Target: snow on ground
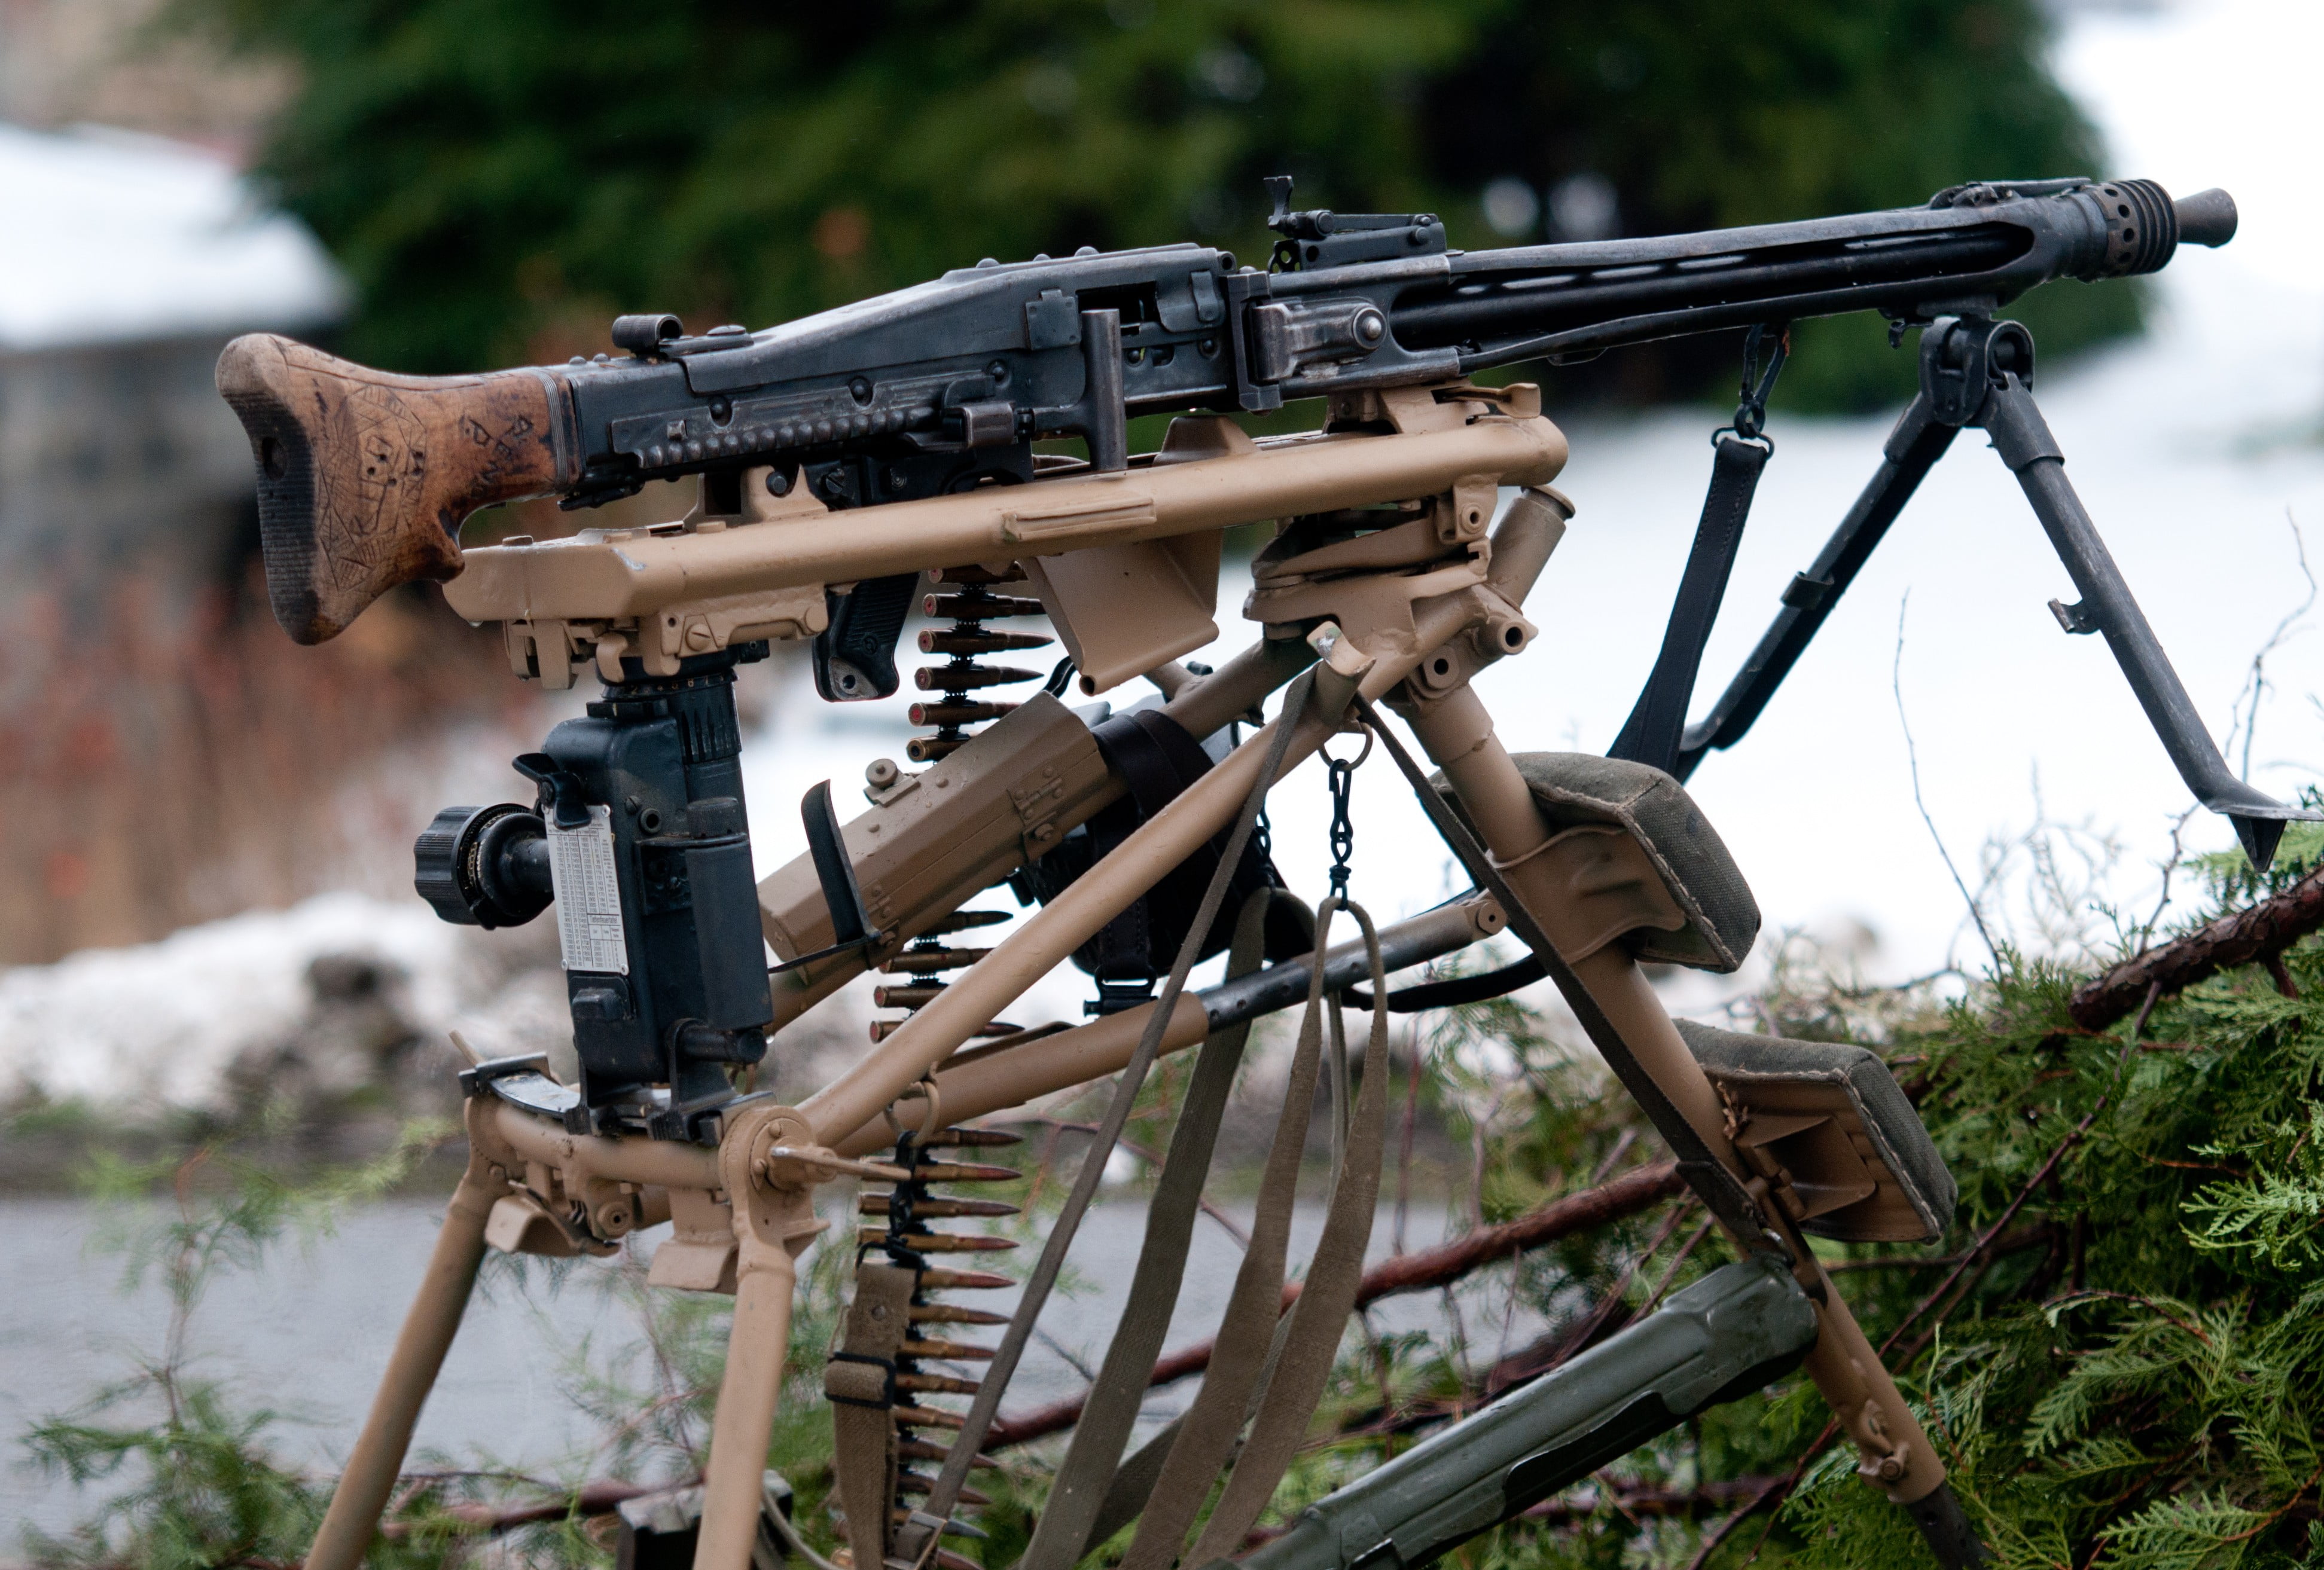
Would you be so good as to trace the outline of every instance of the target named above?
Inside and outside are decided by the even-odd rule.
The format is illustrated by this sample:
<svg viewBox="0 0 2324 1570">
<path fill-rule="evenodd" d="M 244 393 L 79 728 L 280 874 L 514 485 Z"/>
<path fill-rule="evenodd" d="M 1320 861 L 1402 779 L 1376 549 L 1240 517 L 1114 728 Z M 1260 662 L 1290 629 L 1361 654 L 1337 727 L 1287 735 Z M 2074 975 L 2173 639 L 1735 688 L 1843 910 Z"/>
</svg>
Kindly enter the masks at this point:
<svg viewBox="0 0 2324 1570">
<path fill-rule="evenodd" d="M 2214 733 L 2225 733 L 2253 653 L 2305 592 L 2284 518 L 2324 521 L 2324 208 L 2305 200 L 2310 85 L 2324 8 L 2200 1 L 2160 10 L 2073 13 L 2061 45 L 2061 69 L 2111 137 L 2116 171 L 2155 178 L 2180 193 L 2225 184 L 2242 205 L 2244 233 L 2224 252 L 2187 252 L 2160 280 L 2163 316 L 2153 336 L 2039 386 L 2074 477 Z M 2041 799 L 2051 819 L 2120 831 L 2130 848 L 2118 892 L 2136 894 L 2186 797 L 2099 643 L 2061 636 L 2043 604 L 2069 586 L 2006 475 L 1973 435 L 1958 445 L 1744 746 L 1706 761 L 1692 787 L 1754 885 L 1769 923 L 1877 933 L 1867 967 L 1895 978 L 1961 956 L 1960 904 L 1916 810 L 1892 684 L 1899 613 L 1910 591 L 1900 677 L 1929 811 L 1956 857 L 1969 862 L 1988 832 L 2023 830 Z M 429 1032 L 458 1027 L 484 1051 L 517 1051 L 559 1028 L 555 970 L 513 965 L 411 899 L 337 895 L 188 931 L 161 942 L 0 973 L 0 1103 L 29 1085 L 51 1094 L 209 1100 L 236 1054 L 290 1031 L 306 1005 L 308 967 L 328 953 L 370 952 L 410 972 L 409 1013 Z M 1528 610 L 1544 632 L 1536 650 L 1482 683 L 1511 746 L 1604 748 L 1651 661 L 1708 473 L 1707 417 L 1685 411 L 1572 429 L 1575 458 L 1562 483 L 1582 510 Z M 282 1306 L 220 1302 L 217 1332 L 257 1369 L 323 1368 L 303 1401 L 327 1435 L 346 1434 L 376 1356 L 340 1359 L 350 1377 L 281 1351 L 299 1325 L 332 1324 L 343 1345 L 383 1347 L 409 1280 L 431 1235 L 427 1215 L 388 1209 L 363 1221 L 400 1235 L 349 1235 L 369 1273 L 315 1262 L 280 1287 Z M 1808 561 L 1874 462 L 1886 421 L 1777 421 L 1775 454 L 1704 673 L 1705 703 L 1758 635 L 1780 586 Z M 822 706 L 796 670 L 770 693 L 763 669 L 744 763 L 761 873 L 799 853 L 798 795 L 828 776 L 845 808 L 868 761 L 902 756 L 902 704 Z M 555 1455 L 569 1440 L 557 1336 L 507 1302 L 473 1313 L 421 1439 L 451 1450 L 483 1442 L 511 1461 Z M 1389 769 L 1375 761 L 1358 775 L 1356 895 L 1388 920 L 1449 893 L 1443 857 Z M 2253 777 L 2282 794 L 2318 776 L 2324 650 L 2309 632 L 2272 658 Z M 49 1409 L 99 1375 L 78 1345 L 35 1322 L 18 1358 L 0 1335 L 0 1419 Z M 1326 859 L 1321 772 L 1310 766 L 1278 792 L 1272 812 L 1278 861 L 1296 887 L 1320 889 Z M 0 1514 L 60 1524 L 83 1510 L 61 1487 L 0 1477 Z M 121 1323 L 91 1265 L 51 1299 L 90 1325 Z M 1047 980 L 1018 1018 L 1074 1017 L 1085 987 L 1070 971 Z M 52 1253 L 76 1218 L 17 1204 L 0 1217 Z M 862 984 L 833 1001 L 825 1061 L 862 1039 Z M 454 790 L 462 800 L 521 794 L 503 749 Z M 1059 1334 L 1092 1346 L 1115 1305 L 1063 1306 Z M 421 769 L 404 835 L 424 822 L 447 782 Z M 1222 649 L 1240 647 L 1240 581 L 1222 584 Z M 1084 1253 L 1136 1230 L 1085 1227 Z M 2199 819 L 2195 843 L 2227 844 L 2224 824 Z M 1127 1273 L 1075 1257 L 1100 1287 Z M 345 1311 L 312 1312 L 336 1281 Z M 1032 1371 L 1069 1389 L 1063 1364 Z"/>
<path fill-rule="evenodd" d="M 476 987 L 477 954 L 417 900 L 390 903 L 350 893 L 327 894 L 282 911 L 260 911 L 184 930 L 156 943 L 127 948 L 85 950 L 50 966 L 17 968 L 0 974 L 0 1101 L 30 1092 L 49 1099 L 198 1106 L 213 1103 L 236 1058 L 255 1045 L 285 1037 L 296 1028 L 311 1001 L 308 968 L 324 955 L 361 955 L 386 961 L 410 977 L 410 1015 L 438 1034 Z"/>
</svg>

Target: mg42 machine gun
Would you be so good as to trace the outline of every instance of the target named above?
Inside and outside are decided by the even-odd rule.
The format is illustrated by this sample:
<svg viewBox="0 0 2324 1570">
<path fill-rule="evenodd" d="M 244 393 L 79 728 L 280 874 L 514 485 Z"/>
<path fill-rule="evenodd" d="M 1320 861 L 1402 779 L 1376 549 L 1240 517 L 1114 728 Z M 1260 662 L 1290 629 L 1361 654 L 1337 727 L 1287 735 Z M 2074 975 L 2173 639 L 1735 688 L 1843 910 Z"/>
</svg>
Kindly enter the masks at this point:
<svg viewBox="0 0 2324 1570">
<path fill-rule="evenodd" d="M 1944 1565 L 1982 1556 L 1939 1456 L 1804 1238 L 1934 1238 L 1952 1210 L 1954 1183 L 1884 1065 L 1863 1050 L 1674 1024 L 1641 974 L 1642 959 L 1732 970 L 1757 932 L 1749 889 L 1680 783 L 1707 752 L 1739 740 L 1929 469 L 1963 427 L 1982 427 L 2019 482 L 2081 597 L 2052 607 L 2068 632 L 2103 634 L 2186 783 L 2264 865 L 2292 810 L 2231 776 L 2067 480 L 2061 453 L 2032 399 L 2033 338 L 1995 312 L 2036 284 L 2145 273 L 2235 230 L 2227 196 L 2078 179 L 1958 186 L 1916 208 L 1661 238 L 1459 252 L 1434 216 L 1294 211 L 1279 181 L 1269 269 L 1193 243 L 977 266 L 765 331 L 622 316 L 609 354 L 469 377 L 392 376 L 272 335 L 231 344 L 217 380 L 252 438 L 272 606 L 295 639 L 327 639 L 389 588 L 432 578 L 468 620 L 500 623 L 514 674 L 558 688 L 594 675 L 604 695 L 517 762 L 535 801 L 446 811 L 419 840 L 418 888 L 448 921 L 506 926 L 556 908 L 579 1071 L 563 1084 L 537 1059 L 475 1063 L 465 1075 L 470 1154 L 431 1262 L 308 1564 L 349 1570 L 363 1557 L 485 1249 L 596 1253 L 664 1219 L 653 1281 L 736 1296 L 694 1564 L 742 1570 L 758 1537 L 763 1458 L 783 1380 L 798 1257 L 819 1233 L 818 1187 L 868 1179 L 853 1302 L 827 1374 L 849 1548 L 860 1570 L 955 1564 L 982 1439 L 1140 1083 L 1158 1053 L 1201 1048 L 1149 1219 L 1131 1300 L 1023 1563 L 1064 1570 L 1135 1519 L 1137 1570 L 1235 1556 L 1304 1434 L 1351 1307 L 1379 1180 L 1387 1015 L 1549 978 L 1674 1155 L 1737 1258 L 1624 1332 L 1322 1501 L 1243 1563 L 1286 1570 L 1416 1567 L 1715 1402 L 1804 1366 L 1857 1449 L 1863 1476 L 1911 1514 Z M 1553 486 L 1568 452 L 1533 386 L 1473 381 L 1492 368 L 1732 327 L 1751 333 L 1744 391 L 1654 672 L 1610 757 L 1507 751 L 1471 680 L 1534 640 L 1523 607 L 1573 511 Z M 1920 384 L 1870 483 L 1707 718 L 1684 717 L 1766 445 L 1758 429 L 1789 321 L 1865 309 L 1920 332 Z M 753 886 L 733 671 L 786 639 L 810 644 L 818 690 L 840 702 L 895 693 L 899 633 L 920 595 L 930 616 L 913 773 L 875 765 L 867 812 L 843 824 L 824 785 L 802 804 L 805 852 Z M 1286 895 L 1252 831 L 1269 784 L 1351 726 L 1386 748 L 1477 887 L 1435 911 L 1377 931 L 1339 886 L 1313 915 Z M 1306 1001 L 1256 1231 L 1201 1396 L 1159 1439 L 1123 1455 L 1183 1271 L 1187 1231 L 1248 1021 Z M 1013 1283 L 957 1264 L 982 1241 L 933 1224 L 1008 1207 L 939 1190 L 1008 1172 L 975 1159 L 1011 1136 L 975 1120 L 1119 1071 L 1112 1104 L 1010 1316 L 948 1298 Z M 1283 1315 L 1283 1226 L 1318 1074 L 1321 1013 L 1369 977 L 1373 1027 L 1353 1100 L 1343 1079 L 1331 1214 L 1296 1309 Z M 794 1106 L 752 1088 L 753 1069 L 802 1013 L 871 969 L 897 1008 L 859 1062 Z M 669 523 L 461 549 L 459 525 L 478 508 L 541 495 L 583 509 L 684 475 L 699 478 L 696 507 Z M 1222 530 L 1275 519 L 1245 611 L 1262 636 L 1212 671 L 1180 663 L 1212 642 Z M 1099 977 L 1097 1018 L 1068 1029 L 996 1024 L 1029 984 L 1071 955 Z M 1385 976 L 1508 929 L 1530 957 L 1488 978 L 1388 992 Z M 1044 612 L 1068 657 L 1030 699 L 994 695 L 1038 673 L 978 662 L 1047 640 L 988 624 Z M 993 917 L 964 906 L 1006 881 L 1041 908 L 990 948 L 954 944 Z M 1058 701 L 1069 678 L 1092 697 L 1138 676 L 1161 702 L 1093 721 Z M 1323 399 L 1320 430 L 1254 438 L 1237 416 Z M 1130 419 L 1175 415 L 1156 451 L 1130 451 Z M 1229 978 L 1189 993 L 1189 969 L 1226 948 Z M 1191 1548 L 1186 1535 L 1222 1473 L 1227 1487 Z M 954 1339 L 975 1323 L 1008 1325 L 993 1346 Z M 1439 771 L 1425 776 L 1385 706 Z"/>
</svg>

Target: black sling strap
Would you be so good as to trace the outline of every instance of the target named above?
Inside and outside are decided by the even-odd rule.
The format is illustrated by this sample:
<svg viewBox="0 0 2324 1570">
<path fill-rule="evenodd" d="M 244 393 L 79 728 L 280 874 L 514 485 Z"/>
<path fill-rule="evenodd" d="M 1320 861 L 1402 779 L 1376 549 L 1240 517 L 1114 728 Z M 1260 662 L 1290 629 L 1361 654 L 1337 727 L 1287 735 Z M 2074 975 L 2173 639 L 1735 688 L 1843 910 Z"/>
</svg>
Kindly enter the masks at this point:
<svg viewBox="0 0 2324 1570">
<path fill-rule="evenodd" d="M 1758 480 L 1774 445 L 1764 435 L 1765 404 L 1789 352 L 1788 328 L 1754 326 L 1748 334 L 1739 401 L 1733 424 L 1714 433 L 1715 469 L 1655 666 L 1608 756 L 1642 762 L 1674 774 L 1678 766 L 1688 707 L 1703 652 L 1730 575 Z M 1388 1008 L 1407 1014 L 1493 999 L 1542 979 L 1546 972 L 1538 958 L 1530 956 L 1490 972 L 1410 986 L 1389 995 Z M 1355 1006 L 1370 1006 L 1370 996 L 1351 988 L 1346 996 Z M 1764 366 L 1761 349 L 1771 342 Z"/>
<path fill-rule="evenodd" d="M 1672 773 L 1678 766 L 1687 712 L 1703 652 L 1727 586 L 1761 473 L 1774 447 L 1763 433 L 1766 400 L 1788 354 L 1788 329 L 1753 326 L 1747 338 L 1741 393 L 1733 425 L 1714 433 L 1715 469 L 1656 663 L 1608 756 L 1641 762 Z M 1759 363 L 1763 345 L 1773 336 L 1764 366 Z"/>
<path fill-rule="evenodd" d="M 1530 956 L 1490 971 L 1412 985 L 1390 993 L 1386 1003 L 1390 1013 L 1416 1013 L 1457 1006 L 1498 998 L 1543 978 L 1546 971 L 1537 958 Z M 1374 1005 L 1370 994 L 1351 987 L 1342 994 L 1349 1005 L 1367 1009 Z"/>
<path fill-rule="evenodd" d="M 1213 766 L 1199 741 L 1167 715 L 1150 708 L 1113 716 L 1093 727 L 1093 734 L 1103 757 L 1126 785 L 1126 794 L 1099 813 L 1090 822 L 1092 860 L 1101 859 Z M 1204 890 L 1226 845 L 1230 831 L 1222 830 L 1075 952 L 1078 963 L 1101 980 L 1130 981 L 1139 1002 L 1148 984 L 1167 970 L 1176 944 L 1202 901 Z M 1235 911 L 1259 888 L 1284 886 L 1267 852 L 1255 835 L 1236 866 L 1228 897 Z M 1313 939 L 1304 922 L 1286 909 L 1271 907 L 1265 932 L 1265 956 L 1272 961 L 1305 952 Z M 1232 929 L 1223 918 L 1204 941 L 1204 959 L 1228 946 Z"/>
</svg>

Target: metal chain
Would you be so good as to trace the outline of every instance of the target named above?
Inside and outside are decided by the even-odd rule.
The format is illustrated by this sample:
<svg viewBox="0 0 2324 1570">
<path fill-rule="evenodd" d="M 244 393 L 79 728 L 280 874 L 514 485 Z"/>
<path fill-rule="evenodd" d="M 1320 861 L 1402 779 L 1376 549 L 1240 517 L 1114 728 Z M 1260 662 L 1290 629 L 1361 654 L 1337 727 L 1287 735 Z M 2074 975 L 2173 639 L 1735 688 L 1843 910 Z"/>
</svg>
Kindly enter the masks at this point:
<svg viewBox="0 0 2324 1570">
<path fill-rule="evenodd" d="M 1351 859 L 1354 837 L 1351 809 L 1352 775 L 1370 757 L 1376 739 L 1370 725 L 1360 725 L 1364 743 L 1352 761 L 1332 757 L 1327 749 L 1320 754 L 1327 766 L 1327 789 L 1334 809 L 1328 836 L 1333 859 L 1330 874 L 1331 893 L 1344 904 L 1348 897 L 1348 884 L 1351 872 Z"/>
<path fill-rule="evenodd" d="M 1351 792 L 1354 766 L 1351 762 L 1334 758 L 1328 761 L 1327 786 L 1334 809 L 1329 834 L 1333 860 L 1330 874 L 1331 889 L 1334 898 L 1345 902 L 1351 868 L 1350 862 L 1354 838 L 1350 809 Z"/>
</svg>

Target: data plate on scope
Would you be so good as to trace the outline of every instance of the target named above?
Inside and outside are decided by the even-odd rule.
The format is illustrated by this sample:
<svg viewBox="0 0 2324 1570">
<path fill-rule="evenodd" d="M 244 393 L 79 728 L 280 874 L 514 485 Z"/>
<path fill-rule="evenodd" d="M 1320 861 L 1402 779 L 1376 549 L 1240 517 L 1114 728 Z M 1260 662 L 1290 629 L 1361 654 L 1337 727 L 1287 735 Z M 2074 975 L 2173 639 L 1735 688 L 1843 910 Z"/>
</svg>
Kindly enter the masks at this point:
<svg viewBox="0 0 2324 1570">
<path fill-rule="evenodd" d="M 590 819 L 586 825 L 569 829 L 558 826 L 552 813 L 548 825 L 551 870 L 563 964 L 566 970 L 627 975 L 629 968 L 609 808 L 600 805 L 589 808 Z"/>
</svg>

